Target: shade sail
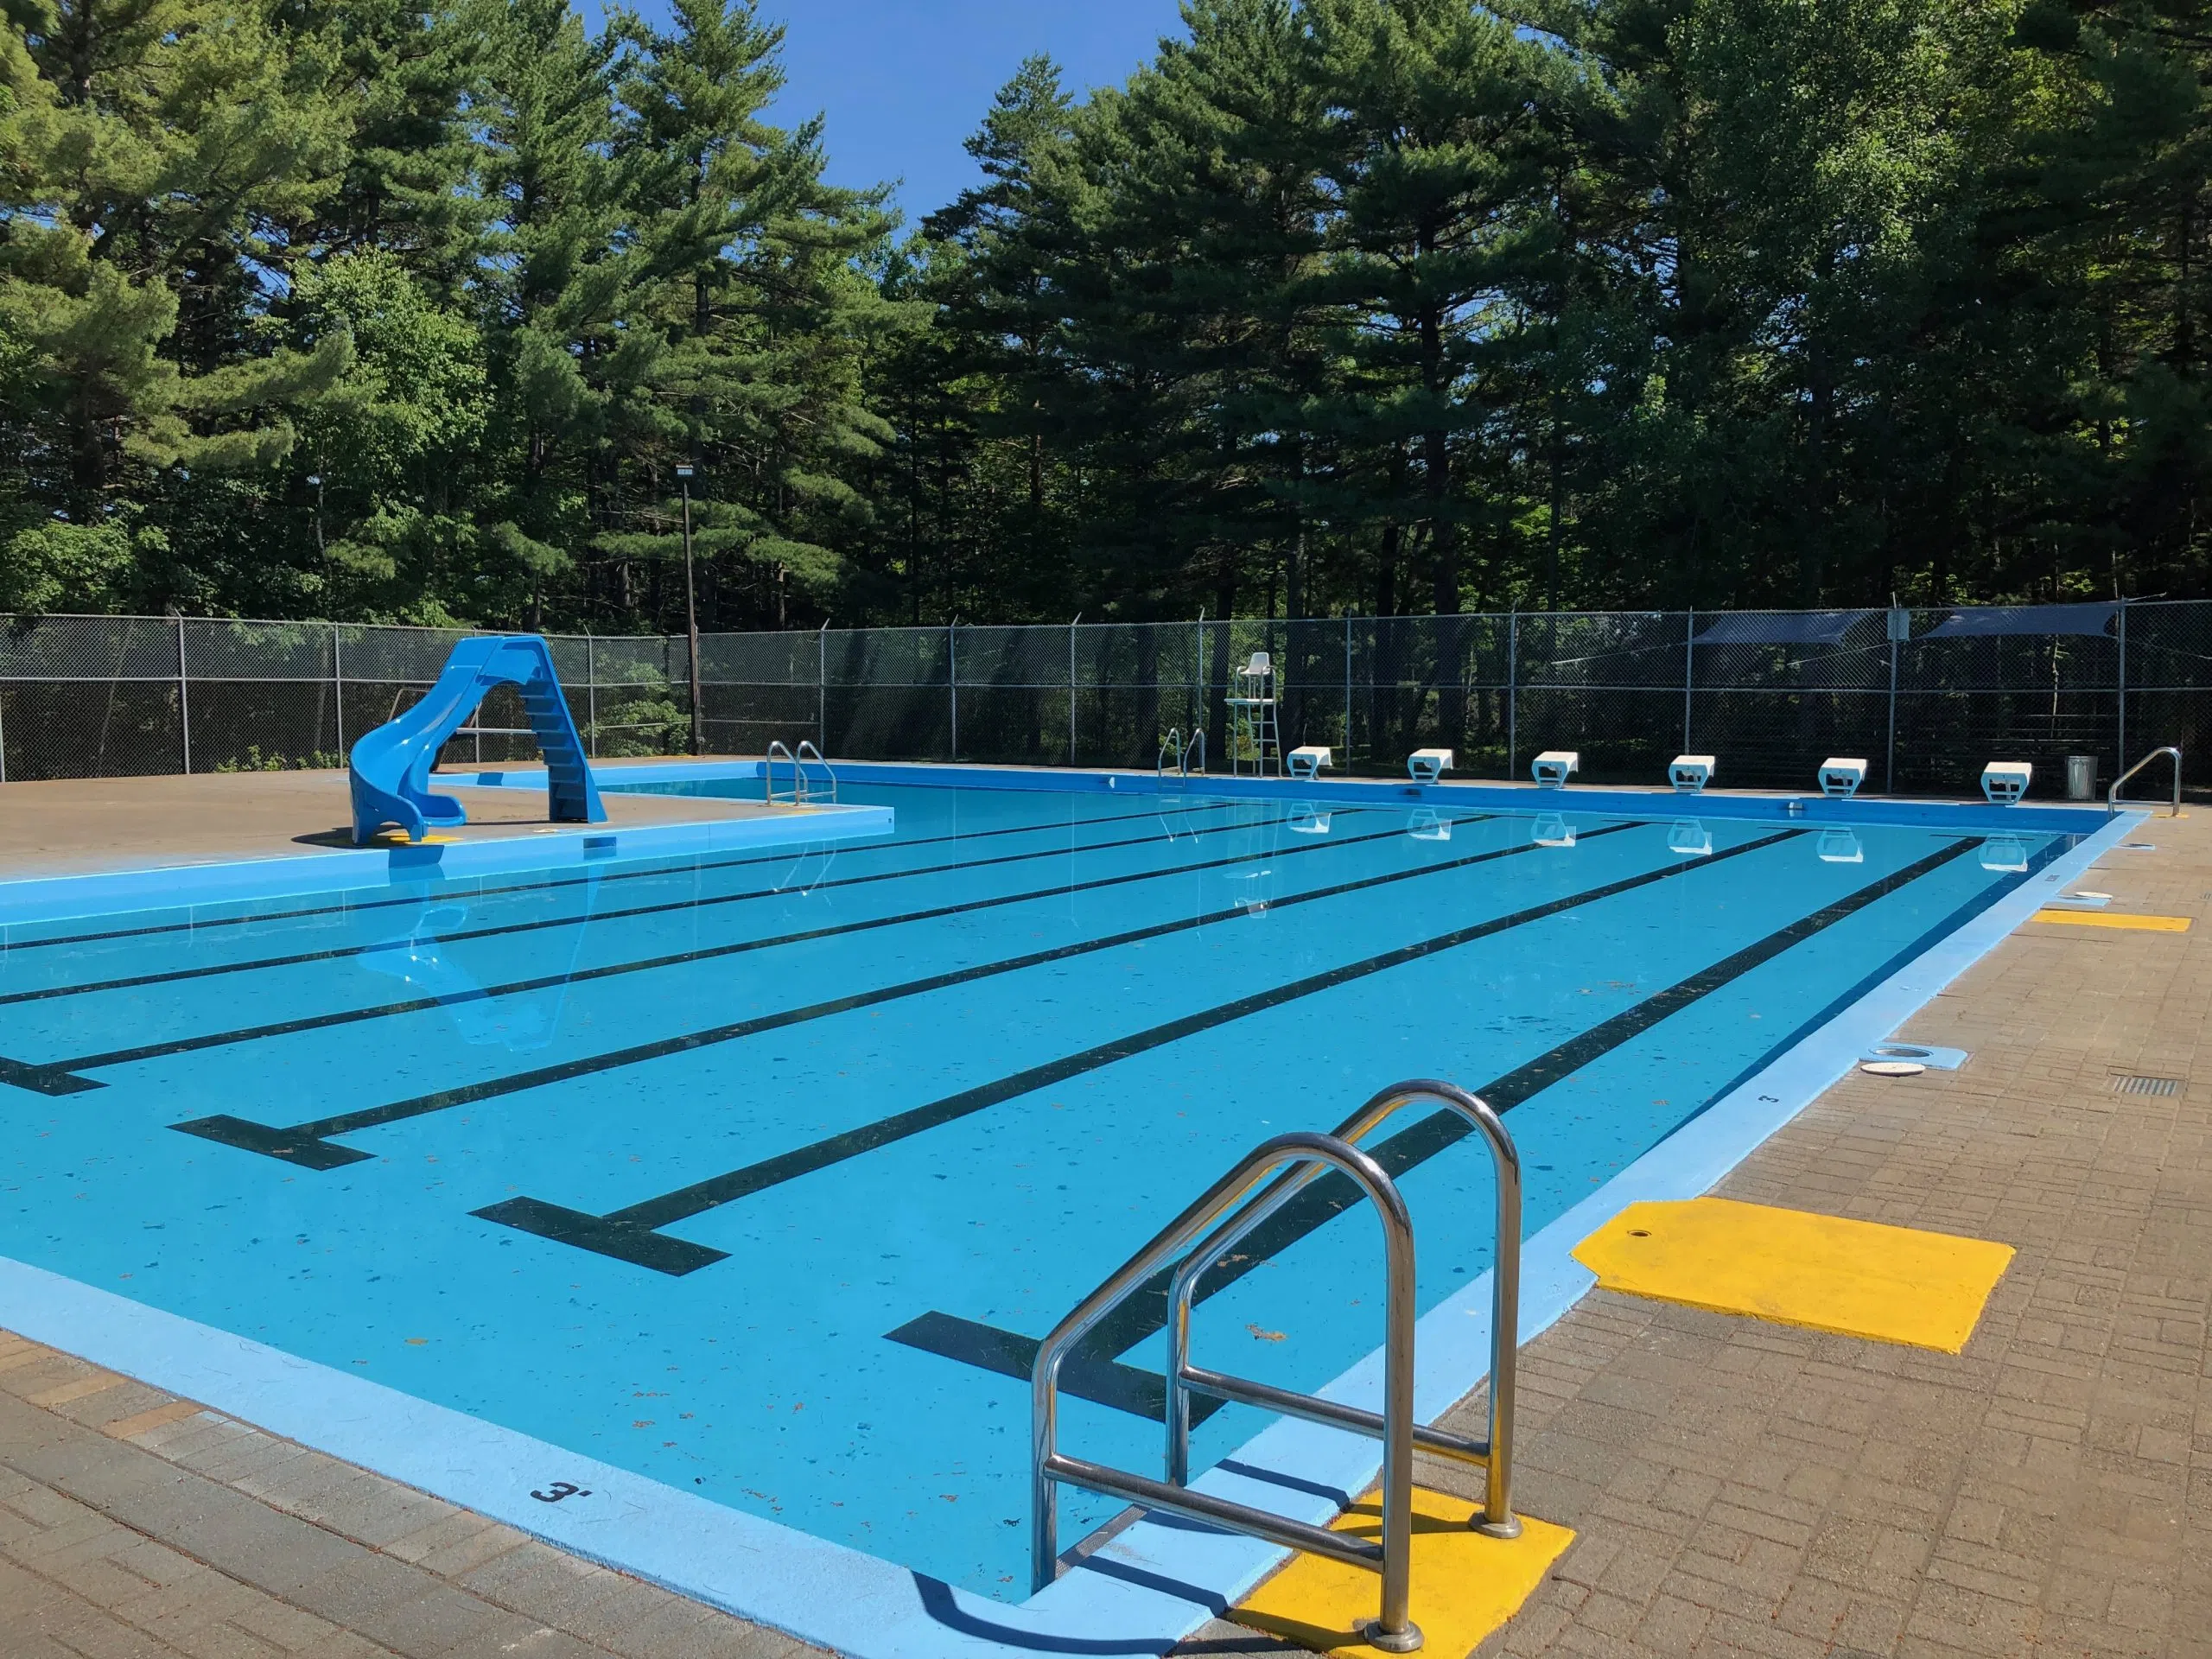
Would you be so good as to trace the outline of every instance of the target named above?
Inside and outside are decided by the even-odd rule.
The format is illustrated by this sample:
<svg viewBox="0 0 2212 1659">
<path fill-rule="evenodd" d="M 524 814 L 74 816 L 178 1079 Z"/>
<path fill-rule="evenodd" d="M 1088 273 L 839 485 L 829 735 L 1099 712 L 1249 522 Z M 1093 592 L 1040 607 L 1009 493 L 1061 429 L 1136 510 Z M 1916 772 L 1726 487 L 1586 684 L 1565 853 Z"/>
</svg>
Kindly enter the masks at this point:
<svg viewBox="0 0 2212 1659">
<path fill-rule="evenodd" d="M 1966 608 L 1954 611 L 1947 620 L 1921 639 L 1967 638 L 2056 634 L 2105 635 L 2116 611 L 2115 603 L 2101 603 Z"/>
</svg>

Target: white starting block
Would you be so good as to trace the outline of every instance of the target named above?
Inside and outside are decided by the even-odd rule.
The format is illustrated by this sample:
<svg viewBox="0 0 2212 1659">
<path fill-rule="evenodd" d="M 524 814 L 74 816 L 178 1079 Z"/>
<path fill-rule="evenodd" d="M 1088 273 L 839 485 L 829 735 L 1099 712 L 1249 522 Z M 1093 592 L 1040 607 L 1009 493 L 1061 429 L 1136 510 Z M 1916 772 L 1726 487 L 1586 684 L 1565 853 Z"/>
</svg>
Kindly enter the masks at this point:
<svg viewBox="0 0 2212 1659">
<path fill-rule="evenodd" d="M 1423 748 L 1408 755 L 1408 766 L 1409 776 L 1417 784 L 1428 785 L 1436 783 L 1441 772 L 1452 769 L 1454 765 L 1454 751 L 1443 748 Z"/>
<path fill-rule="evenodd" d="M 1572 848 L 1576 844 L 1575 830 L 1559 813 L 1547 813 L 1537 816 L 1531 828 L 1531 839 L 1534 845 L 1549 848 Z"/>
<path fill-rule="evenodd" d="M 1440 817 L 1433 808 L 1424 807 L 1414 810 L 1408 818 L 1406 832 L 1410 838 L 1434 842 L 1449 842 L 1452 838 L 1452 824 L 1450 820 Z"/>
<path fill-rule="evenodd" d="M 1313 780 L 1319 770 L 1332 767 L 1332 750 L 1326 746 L 1304 746 L 1293 750 L 1287 758 L 1287 766 L 1290 776 L 1295 779 Z"/>
<path fill-rule="evenodd" d="M 2025 795 L 2032 776 L 2031 763 L 2013 761 L 1991 761 L 1983 770 L 1980 781 L 1985 798 L 1993 804 L 2010 805 L 2017 803 Z"/>
<path fill-rule="evenodd" d="M 1979 862 L 1985 870 L 1993 873 L 2026 873 L 2029 868 L 2026 845 L 2015 836 L 1991 836 L 1983 842 L 1979 850 Z"/>
<path fill-rule="evenodd" d="M 1669 779 L 1673 787 L 1677 792 L 1700 793 L 1707 785 L 1716 766 L 1715 756 L 1708 755 L 1680 754 L 1669 765 Z"/>
<path fill-rule="evenodd" d="M 1691 856 L 1709 856 L 1713 850 L 1710 831 L 1700 820 L 1676 820 L 1669 830 L 1668 842 L 1669 850 L 1678 855 Z"/>
<path fill-rule="evenodd" d="M 1824 794 L 1834 798 L 1851 798 L 1864 784 L 1867 768 L 1867 761 L 1861 758 L 1830 757 L 1821 763 L 1818 775 L 1820 785 Z"/>
<path fill-rule="evenodd" d="M 1532 776 L 1538 785 L 1547 788 L 1561 788 L 1579 768 L 1579 751 L 1546 751 L 1537 755 L 1532 762 Z"/>
<path fill-rule="evenodd" d="M 1863 847 L 1853 832 L 1844 829 L 1830 829 L 1821 832 L 1817 843 L 1817 855 L 1821 862 L 1859 865 L 1864 862 Z"/>
</svg>

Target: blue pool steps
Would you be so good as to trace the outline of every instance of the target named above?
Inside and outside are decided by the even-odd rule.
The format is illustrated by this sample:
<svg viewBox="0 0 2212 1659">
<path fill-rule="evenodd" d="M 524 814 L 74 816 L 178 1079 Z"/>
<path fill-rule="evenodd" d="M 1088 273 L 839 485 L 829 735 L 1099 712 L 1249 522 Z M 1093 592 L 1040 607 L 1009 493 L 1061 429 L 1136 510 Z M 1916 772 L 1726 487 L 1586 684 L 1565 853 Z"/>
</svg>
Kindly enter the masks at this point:
<svg viewBox="0 0 2212 1659">
<path fill-rule="evenodd" d="M 456 645 L 438 679 L 418 703 L 354 743 L 348 760 L 355 842 L 366 845 L 385 824 L 397 824 L 414 842 L 421 842 L 437 826 L 457 826 L 467 821 L 461 803 L 429 790 L 429 772 L 444 742 L 465 724 L 489 691 L 501 685 L 516 685 L 545 760 L 549 784 L 549 817 L 555 822 L 600 823 L 607 817 L 582 741 L 556 674 L 546 639 L 532 634 L 467 639 Z"/>
</svg>

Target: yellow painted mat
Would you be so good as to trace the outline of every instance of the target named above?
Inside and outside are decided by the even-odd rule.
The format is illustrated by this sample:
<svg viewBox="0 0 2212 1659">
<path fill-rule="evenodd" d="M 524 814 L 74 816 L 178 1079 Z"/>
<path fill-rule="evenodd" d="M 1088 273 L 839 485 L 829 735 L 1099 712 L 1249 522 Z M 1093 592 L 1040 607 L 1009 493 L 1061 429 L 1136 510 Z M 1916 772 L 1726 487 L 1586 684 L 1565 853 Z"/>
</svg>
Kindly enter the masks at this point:
<svg viewBox="0 0 2212 1659">
<path fill-rule="evenodd" d="M 1421 1653 L 1440 1659 L 1460 1659 L 1515 1615 L 1574 1538 L 1572 1530 L 1523 1516 L 1522 1536 L 1509 1541 L 1488 1537 L 1466 1525 L 1480 1506 L 1446 1494 L 1415 1488 L 1410 1611 L 1426 1637 Z M 1314 1650 L 1382 1656 L 1360 1638 L 1359 1630 L 1378 1611 L 1380 1579 L 1370 1572 L 1302 1553 L 1230 1612 L 1233 1620 Z M 1380 1495 L 1370 1494 L 1338 1518 L 1332 1528 L 1373 1540 L 1380 1537 Z"/>
<path fill-rule="evenodd" d="M 1960 1352 L 2015 1251 L 2001 1243 L 1711 1198 L 1686 1202 L 1637 1202 L 1575 1248 L 1573 1254 L 1611 1290 L 1804 1327 L 1955 1352 Z"/>
<path fill-rule="evenodd" d="M 2192 925 L 2190 918 L 2044 908 L 2037 910 L 2030 919 L 2041 923 L 2122 930 L 2186 933 Z"/>
</svg>

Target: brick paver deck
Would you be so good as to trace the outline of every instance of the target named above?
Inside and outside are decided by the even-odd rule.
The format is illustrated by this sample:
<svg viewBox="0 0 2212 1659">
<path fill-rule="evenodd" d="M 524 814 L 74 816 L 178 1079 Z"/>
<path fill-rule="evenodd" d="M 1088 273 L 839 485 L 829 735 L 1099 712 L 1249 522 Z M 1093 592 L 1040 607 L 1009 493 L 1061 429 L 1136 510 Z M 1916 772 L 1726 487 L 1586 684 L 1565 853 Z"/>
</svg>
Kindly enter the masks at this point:
<svg viewBox="0 0 2212 1659">
<path fill-rule="evenodd" d="M 1519 1503 L 1581 1535 L 1525 1610 L 1484 1654 L 1606 1656 L 2212 1656 L 2212 1385 L 2205 1337 L 2212 1276 L 2212 1067 L 2197 1065 L 2212 1001 L 2212 817 L 2148 825 L 2155 851 L 2109 854 L 2094 885 L 2115 893 L 2113 908 L 2200 918 L 2187 935 L 2025 926 L 1906 1027 L 1911 1037 L 1972 1051 L 1966 1070 L 1894 1081 L 1853 1075 L 1753 1155 L 1719 1189 L 1732 1197 L 2005 1240 L 2020 1251 L 1963 1356 L 1953 1357 L 1594 1294 L 1523 1353 Z M 0 1655 L 620 1655 L 633 1659 L 728 1654 L 792 1659 L 803 1646 L 535 1543 L 510 1529 L 42 1348 L 0 1337 Z M 1185 1647 L 1192 1653 L 1267 1655 L 1268 1638 L 1217 1621 Z M 2120 1072 L 2180 1079 L 2171 1096 L 2115 1093 Z"/>
</svg>

